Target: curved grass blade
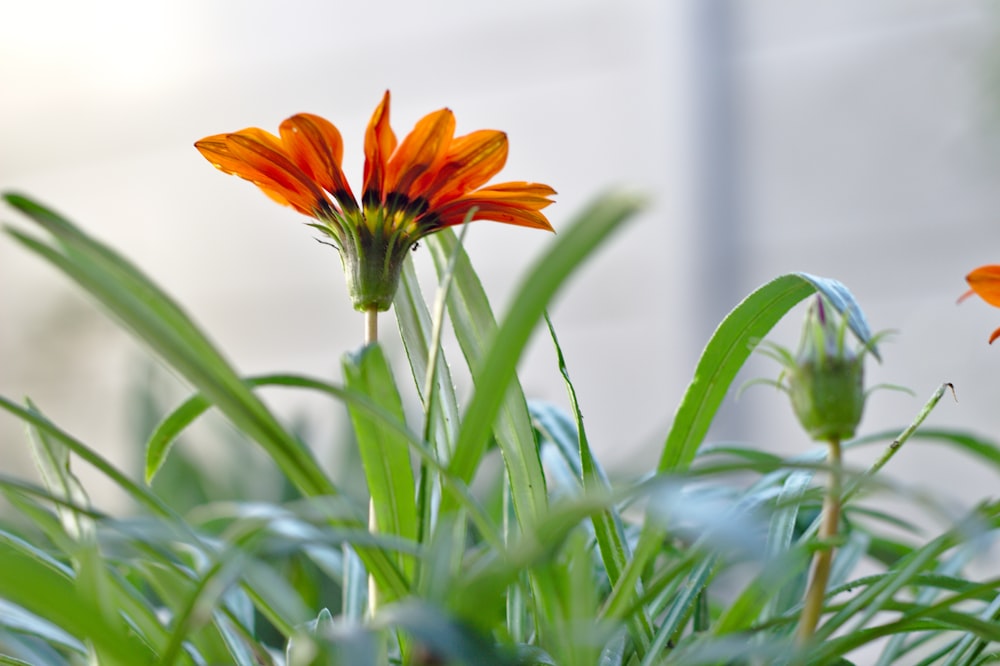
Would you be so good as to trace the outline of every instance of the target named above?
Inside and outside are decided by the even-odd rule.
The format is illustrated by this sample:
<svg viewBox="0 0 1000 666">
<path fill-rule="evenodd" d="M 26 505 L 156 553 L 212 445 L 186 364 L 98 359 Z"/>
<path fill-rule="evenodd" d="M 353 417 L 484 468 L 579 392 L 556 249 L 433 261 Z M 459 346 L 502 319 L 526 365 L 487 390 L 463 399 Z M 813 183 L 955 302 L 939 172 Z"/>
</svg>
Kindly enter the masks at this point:
<svg viewBox="0 0 1000 666">
<path fill-rule="evenodd" d="M 424 439 L 432 444 L 439 461 L 446 465 L 452 454 L 461 417 L 452 377 L 440 340 L 445 315 L 447 278 L 443 279 L 435 304 L 435 311 L 433 320 L 424 300 L 412 261 L 409 257 L 404 263 L 401 284 L 394 299 L 394 309 L 398 326 L 419 396 L 424 408 Z M 417 506 L 420 521 L 418 541 L 425 542 L 435 523 L 441 488 L 441 479 L 423 462 L 420 467 Z"/>
<path fill-rule="evenodd" d="M 779 277 L 758 288 L 731 311 L 719 326 L 706 346 L 698 363 L 692 380 L 675 414 L 673 424 L 665 442 L 657 470 L 661 472 L 682 471 L 690 465 L 733 380 L 756 345 L 791 308 L 814 292 L 820 292 L 846 319 L 848 325 L 863 344 L 872 345 L 872 335 L 860 307 L 845 286 L 836 281 L 803 273 L 791 273 Z"/>
<path fill-rule="evenodd" d="M 489 344 L 496 334 L 496 323 L 484 290 L 463 248 L 458 244 L 457 237 L 451 230 L 445 229 L 427 239 L 439 279 L 443 279 L 451 265 L 453 272 L 453 284 L 447 303 L 451 322 L 474 382 L 479 383 L 477 372 L 489 349 Z M 516 376 L 511 382 L 503 399 L 503 408 L 492 428 L 492 433 L 504 454 L 509 476 L 517 476 L 517 505 L 532 515 L 529 507 L 544 506 L 545 484 L 536 450 L 533 454 L 529 449 L 534 449 L 534 435 L 524 396 Z M 456 466 L 455 456 L 450 457 L 449 468 L 454 477 L 468 484 L 490 441 L 488 430 L 482 442 L 475 442 L 474 450 L 458 454 L 460 458 L 469 461 L 460 465 L 469 471 L 465 477 Z M 442 516 L 455 510 L 455 503 L 445 496 L 440 505 L 439 512 Z M 455 450 L 461 452 L 456 439 Z M 524 492 L 534 487 L 534 492 Z"/>
<path fill-rule="evenodd" d="M 189 398 L 160 422 L 148 440 L 145 449 L 146 453 L 144 477 L 147 484 L 151 484 L 157 473 L 164 463 L 173 445 L 182 432 L 199 417 L 211 408 L 212 404 L 206 397 L 199 393 Z"/>
<path fill-rule="evenodd" d="M 89 499 L 81 483 L 71 469 L 70 460 L 70 449 L 63 443 L 49 436 L 42 430 L 34 426 L 28 427 L 37 469 L 45 485 L 53 495 L 83 507 L 89 506 Z M 66 534 L 72 539 L 79 540 L 92 537 L 94 529 L 93 523 L 80 513 L 57 504 L 56 510 Z M 29 399 L 28 408 L 37 411 Z"/>
<path fill-rule="evenodd" d="M 507 467 L 516 512 L 521 521 L 537 519 L 546 506 L 545 484 L 523 395 L 514 377 L 517 362 L 536 325 L 569 275 L 641 207 L 643 201 L 634 195 L 612 194 L 601 197 L 569 226 L 534 264 L 511 299 L 512 307 L 495 333 L 487 323 L 476 327 L 476 350 L 471 354 L 467 351 L 468 341 L 462 345 L 472 369 L 476 388 L 465 414 L 449 469 L 462 481 L 470 482 L 485 451 L 491 430 L 495 432 Z M 485 303 L 485 298 L 470 293 L 469 288 L 481 287 L 478 282 L 466 284 L 465 274 L 471 271 L 467 258 L 460 256 L 455 268 L 455 284 L 449 300 L 451 317 L 458 334 L 470 319 L 469 300 Z M 454 235 L 435 234 L 433 246 L 437 263 L 448 259 L 455 246 Z M 484 307 L 478 303 L 474 309 L 481 313 Z M 447 508 L 442 501 L 442 513 Z"/>
<path fill-rule="evenodd" d="M 35 637 L 45 644 L 57 647 L 62 650 L 83 656 L 86 652 L 86 645 L 57 626 L 34 615 L 21 608 L 0 598 L 0 644 L 5 650 L 11 647 L 5 643 L 4 629 L 28 636 Z"/>
<path fill-rule="evenodd" d="M 450 475 L 431 449 L 413 433 L 401 420 L 373 402 L 359 391 L 349 390 L 315 378 L 289 374 L 275 374 L 250 377 L 244 380 L 249 387 L 281 387 L 298 388 L 318 391 L 340 400 L 350 407 L 364 412 L 387 428 L 397 433 L 416 454 L 440 476 L 444 490 L 454 496 L 454 502 L 468 512 L 471 519 L 483 538 L 496 548 L 503 548 L 497 528 L 483 508 L 472 495 L 466 485 Z M 169 437 L 178 435 L 209 407 L 200 394 L 195 394 L 164 419 L 154 436 L 164 445 L 159 450 L 165 453 L 171 443 Z M 0 407 L 4 407 L 3 397 L 0 397 Z"/>
<path fill-rule="evenodd" d="M 172 520 L 179 524 L 183 523 L 178 515 L 147 489 L 132 481 L 98 453 L 54 424 L 35 408 L 24 408 L 0 395 L 0 407 L 16 416 L 26 423 L 58 441 L 61 445 L 65 446 L 83 460 L 97 469 L 126 493 L 135 501 L 155 515 Z"/>
<path fill-rule="evenodd" d="M 939 428 L 922 428 L 912 433 L 909 439 L 913 441 L 922 441 L 950 446 L 976 457 L 982 462 L 1000 472 L 1000 444 L 979 434 L 965 431 Z M 866 444 L 871 442 L 892 441 L 900 437 L 898 430 L 878 433 L 852 440 L 852 445 Z"/>
<path fill-rule="evenodd" d="M 435 444 L 435 449 L 443 462 L 448 460 L 452 452 L 460 418 L 460 413 L 450 370 L 442 350 L 433 358 L 434 368 L 429 368 L 432 361 L 431 349 L 435 339 L 436 322 L 432 319 L 424 301 L 412 262 L 408 260 L 404 264 L 400 290 L 395 297 L 393 305 L 401 337 L 410 365 L 416 387 L 428 420 L 426 438 Z M 433 378 L 433 389 L 429 392 L 426 385 L 428 374 Z"/>
<path fill-rule="evenodd" d="M 305 447 L 283 428 L 269 411 L 247 388 L 222 355 L 173 300 L 120 255 L 85 234 L 59 215 L 22 196 L 7 194 L 4 199 L 55 237 L 56 244 L 49 244 L 9 227 L 5 230 L 20 243 L 49 261 L 81 285 L 123 323 L 215 404 L 238 427 L 262 446 L 295 484 L 306 494 L 328 495 L 337 492 Z"/>
<path fill-rule="evenodd" d="M 305 495 L 335 495 L 338 491 L 306 447 L 285 428 L 243 382 L 223 356 L 178 305 L 164 292 L 129 262 L 108 247 L 91 238 L 58 214 L 23 196 L 6 193 L 5 200 L 52 235 L 56 241 L 51 244 L 7 226 L 6 232 L 25 247 L 47 260 L 87 290 L 126 326 L 221 410 L 229 420 L 263 448 L 293 484 Z M 382 552 L 365 550 L 358 554 L 383 588 L 402 594 L 406 593 L 406 583 L 401 573 Z"/>
<path fill-rule="evenodd" d="M 935 538 L 901 558 L 890 572 L 853 597 L 819 627 L 813 638 L 818 643 L 829 640 L 832 635 L 849 621 L 853 620 L 856 627 L 861 628 L 892 599 L 899 590 L 912 583 L 914 579 L 935 563 L 942 553 L 962 541 L 967 533 L 974 533 L 983 528 L 981 521 L 984 516 L 973 515 L 949 531 Z"/>
<path fill-rule="evenodd" d="M 578 461 L 580 472 L 580 483 L 585 493 L 591 491 L 609 492 L 610 488 L 606 475 L 593 454 L 587 437 L 582 414 L 561 347 L 550 319 L 546 313 L 545 319 L 556 353 L 559 370 L 564 379 L 575 420 L 577 447 L 573 457 Z M 618 582 L 632 554 L 625 537 L 621 517 L 616 509 L 610 508 L 605 511 L 595 514 L 592 519 L 595 536 L 608 579 L 612 587 Z M 629 630 L 638 648 L 640 658 L 644 655 L 652 639 L 652 625 L 645 608 L 640 608 L 628 617 Z M 641 596 L 641 585 L 637 585 L 636 590 Z"/>
<path fill-rule="evenodd" d="M 155 658 L 151 648 L 132 632 L 120 616 L 106 613 L 102 603 L 82 590 L 77 580 L 65 571 L 54 569 L 44 561 L 14 546 L 9 540 L 0 540 L 0 597 L 61 628 L 71 635 L 81 639 L 87 639 L 103 659 L 101 663 L 125 666 L 151 664 Z"/>
<path fill-rule="evenodd" d="M 652 666 L 657 663 L 658 655 L 662 655 L 671 641 L 681 633 L 694 611 L 697 600 L 703 593 L 714 572 L 717 561 L 716 556 L 705 553 L 689 573 L 677 593 L 666 607 L 664 616 L 657 628 L 653 644 L 643 660 L 640 666 Z"/>
<path fill-rule="evenodd" d="M 450 617 L 435 606 L 419 600 L 408 600 L 382 608 L 372 623 L 377 627 L 401 629 L 410 634 L 416 642 L 425 646 L 429 654 L 428 662 L 441 663 L 474 664 L 478 666 L 515 666 L 514 657 L 500 650 L 493 641 L 466 625 Z"/>
</svg>

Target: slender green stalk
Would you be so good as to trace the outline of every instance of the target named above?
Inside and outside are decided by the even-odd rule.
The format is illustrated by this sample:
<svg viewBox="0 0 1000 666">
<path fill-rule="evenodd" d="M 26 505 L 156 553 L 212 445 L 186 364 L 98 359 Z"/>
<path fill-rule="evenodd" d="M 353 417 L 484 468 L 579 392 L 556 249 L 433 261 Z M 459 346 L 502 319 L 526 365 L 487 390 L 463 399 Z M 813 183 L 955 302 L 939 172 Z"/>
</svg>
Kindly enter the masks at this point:
<svg viewBox="0 0 1000 666">
<path fill-rule="evenodd" d="M 375 344 L 378 340 L 378 310 L 374 307 L 364 310 L 365 320 L 365 328 L 364 345 Z"/>
<path fill-rule="evenodd" d="M 837 534 L 840 517 L 841 503 L 842 471 L 841 442 L 836 438 L 832 438 L 828 441 L 830 474 L 828 487 L 822 510 L 822 521 L 819 532 L 821 548 L 815 555 L 812 577 L 807 591 L 797 634 L 797 642 L 801 645 L 807 643 L 814 633 L 820 617 L 828 583 L 834 551 L 833 541 Z"/>
<path fill-rule="evenodd" d="M 377 343 L 378 339 L 378 310 L 374 306 L 364 311 L 365 321 L 365 329 L 364 342 L 365 346 Z M 376 578 L 369 573 L 368 580 L 368 617 L 374 617 L 378 607 L 378 588 Z M 370 498 L 369 507 L 368 524 L 369 532 L 374 535 L 378 533 L 378 526 L 375 509 L 374 498 Z"/>
<path fill-rule="evenodd" d="M 906 441 L 912 436 L 939 402 L 948 388 L 952 391 L 953 397 L 957 400 L 953 384 L 949 382 L 945 382 L 938 387 L 910 425 L 894 440 L 890 444 L 880 457 L 869 469 L 865 474 L 855 480 L 846 491 L 843 497 L 844 502 L 862 489 L 865 481 L 874 477 L 901 448 Z"/>
</svg>

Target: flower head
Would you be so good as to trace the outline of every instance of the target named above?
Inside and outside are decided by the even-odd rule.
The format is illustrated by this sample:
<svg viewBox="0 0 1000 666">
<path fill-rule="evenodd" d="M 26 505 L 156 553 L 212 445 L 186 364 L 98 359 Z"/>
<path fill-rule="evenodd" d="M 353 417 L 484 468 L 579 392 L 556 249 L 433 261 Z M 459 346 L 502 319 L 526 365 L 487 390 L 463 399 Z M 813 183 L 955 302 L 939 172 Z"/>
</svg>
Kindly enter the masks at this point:
<svg viewBox="0 0 1000 666">
<path fill-rule="evenodd" d="M 834 320 L 832 309 L 818 295 L 807 312 L 801 343 L 793 366 L 788 369 L 788 389 L 794 411 L 805 430 L 816 440 L 847 439 L 852 437 L 861 418 L 865 402 L 863 352 L 859 355 L 846 344 L 845 336 L 847 328 L 845 319 Z"/>
<path fill-rule="evenodd" d="M 1000 265 L 986 265 L 975 269 L 965 277 L 971 289 L 959 298 L 959 303 L 975 293 L 989 304 L 1000 308 Z M 1000 327 L 990 335 L 989 342 L 991 345 L 1000 335 Z"/>
<path fill-rule="evenodd" d="M 783 370 L 777 381 L 761 380 L 755 381 L 775 386 L 789 395 L 793 410 L 801 425 L 814 440 L 840 440 L 852 438 L 862 416 L 868 392 L 864 388 L 864 355 L 873 350 L 877 339 L 886 333 L 877 335 L 856 350 L 847 345 L 847 322 L 845 318 L 836 316 L 836 311 L 822 296 L 818 295 L 807 311 L 800 344 L 796 354 L 776 344 L 768 343 L 759 349 L 782 364 Z"/>
<path fill-rule="evenodd" d="M 366 132 L 364 174 L 360 202 L 355 196 L 342 171 L 343 140 L 335 125 L 317 115 L 297 114 L 281 123 L 278 136 L 257 128 L 210 136 L 195 143 L 196 148 L 218 169 L 253 182 L 272 199 L 314 219 L 311 225 L 329 237 L 340 253 L 354 307 L 360 310 L 388 310 L 395 294 L 405 253 L 422 237 L 445 227 L 461 224 L 468 217 L 548 230 L 553 228 L 540 210 L 551 204 L 555 191 L 547 185 L 525 182 L 509 182 L 485 186 L 503 167 L 507 156 L 507 136 L 498 130 L 480 130 L 456 138 L 454 114 L 447 108 L 427 114 L 400 143 L 389 124 L 390 96 L 388 90 L 373 114 Z"/>
</svg>

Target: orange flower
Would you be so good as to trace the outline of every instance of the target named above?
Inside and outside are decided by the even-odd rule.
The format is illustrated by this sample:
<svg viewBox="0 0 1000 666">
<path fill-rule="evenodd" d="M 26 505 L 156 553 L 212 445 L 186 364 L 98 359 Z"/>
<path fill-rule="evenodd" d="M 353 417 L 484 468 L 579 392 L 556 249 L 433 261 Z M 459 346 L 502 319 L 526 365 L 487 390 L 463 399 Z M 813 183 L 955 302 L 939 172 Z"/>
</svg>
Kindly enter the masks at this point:
<svg viewBox="0 0 1000 666">
<path fill-rule="evenodd" d="M 374 113 L 366 131 L 364 177 L 360 207 L 342 170 L 343 141 L 335 125 L 317 115 L 297 114 L 281 123 L 278 136 L 256 128 L 206 137 L 194 145 L 216 168 L 252 182 L 271 198 L 315 219 L 311 225 L 331 238 L 341 257 L 354 307 L 360 310 L 388 310 L 397 289 L 401 266 L 407 252 L 421 237 L 443 228 L 462 223 L 474 208 L 474 219 L 484 219 L 552 231 L 552 227 L 540 210 L 549 205 L 555 190 L 544 184 L 513 182 L 484 186 L 504 165 L 507 155 L 507 137 L 502 131 L 481 130 L 456 138 L 454 114 L 447 108 L 426 115 L 400 143 L 389 124 L 390 96 L 388 90 Z"/>
<path fill-rule="evenodd" d="M 986 302 L 996 307 L 1000 307 L 1000 265 L 986 265 L 975 269 L 965 277 L 971 289 L 959 298 L 959 303 L 972 295 L 977 294 Z M 990 335 L 989 342 L 991 345 L 1000 335 L 1000 327 Z"/>
</svg>

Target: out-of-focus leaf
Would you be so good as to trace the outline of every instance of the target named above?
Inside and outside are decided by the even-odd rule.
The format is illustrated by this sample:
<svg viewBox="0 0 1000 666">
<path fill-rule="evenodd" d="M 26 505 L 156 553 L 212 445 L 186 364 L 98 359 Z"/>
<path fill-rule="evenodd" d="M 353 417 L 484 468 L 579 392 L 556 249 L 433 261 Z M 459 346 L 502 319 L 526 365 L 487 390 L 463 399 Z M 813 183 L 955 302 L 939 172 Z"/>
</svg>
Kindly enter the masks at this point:
<svg viewBox="0 0 1000 666">
<path fill-rule="evenodd" d="M 0 597 L 57 626 L 76 638 L 88 640 L 109 665 L 136 666 L 153 663 L 154 655 L 149 646 L 130 630 L 120 616 L 106 614 L 99 601 L 83 593 L 74 578 L 52 567 L 43 559 L 31 556 L 29 551 L 13 548 L 10 541 L 0 539 Z"/>
<path fill-rule="evenodd" d="M 108 247 L 90 237 L 57 213 L 21 195 L 5 193 L 4 200 L 51 235 L 51 239 L 44 240 L 10 227 L 5 231 L 23 246 L 48 261 L 82 286 L 141 340 L 215 405 L 233 424 L 261 446 L 294 485 L 306 496 L 324 496 L 337 494 L 338 490 L 323 471 L 308 449 L 287 430 L 245 384 L 218 349 L 173 300 L 131 263 Z M 400 571 L 378 550 L 360 550 L 359 555 L 383 588 L 402 595 L 406 590 L 406 583 Z"/>
<path fill-rule="evenodd" d="M 516 666 L 513 658 L 487 637 L 447 615 L 435 606 L 419 600 L 412 599 L 393 604 L 380 610 L 374 621 L 376 626 L 403 630 L 411 636 L 416 649 L 423 649 L 430 659 L 445 663 L 466 666 Z"/>
<path fill-rule="evenodd" d="M 367 412 L 348 405 L 370 493 L 378 531 L 404 539 L 416 540 L 418 529 L 415 495 L 415 485 L 409 452 L 408 439 L 399 433 L 399 428 L 373 417 Z M 400 423 L 406 423 L 402 403 L 391 371 L 378 344 L 365 347 L 355 354 L 345 356 L 342 364 L 347 387 L 369 398 Z M 397 564 L 408 576 L 412 576 L 415 562 L 410 558 L 401 557 Z M 386 590 L 385 601 L 391 601 L 399 596 L 392 590 Z"/>
</svg>

